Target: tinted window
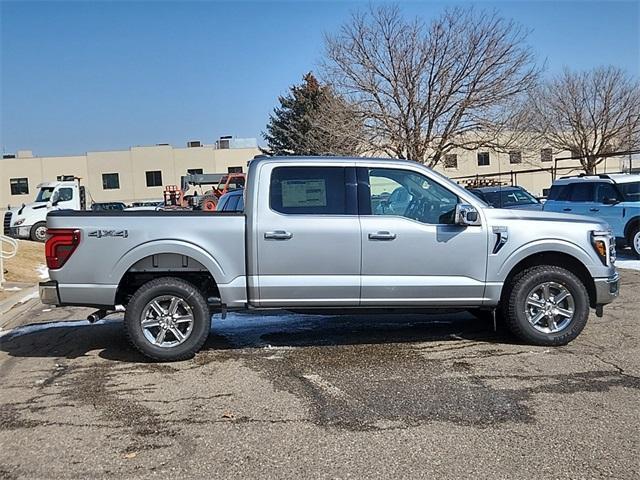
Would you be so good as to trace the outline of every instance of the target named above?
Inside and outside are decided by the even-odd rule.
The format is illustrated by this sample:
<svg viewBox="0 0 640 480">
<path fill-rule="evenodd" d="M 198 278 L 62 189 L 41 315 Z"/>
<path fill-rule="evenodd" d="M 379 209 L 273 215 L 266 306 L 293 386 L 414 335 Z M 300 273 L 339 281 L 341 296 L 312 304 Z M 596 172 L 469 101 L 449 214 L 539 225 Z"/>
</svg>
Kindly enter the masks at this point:
<svg viewBox="0 0 640 480">
<path fill-rule="evenodd" d="M 596 202 L 600 203 L 604 203 L 604 199 L 619 199 L 619 195 L 617 191 L 614 186 L 610 183 L 603 182 L 597 184 L 596 191 Z"/>
<path fill-rule="evenodd" d="M 548 193 L 547 200 L 555 200 L 559 201 L 567 199 L 568 185 L 552 185 L 552 186 Z"/>
<path fill-rule="evenodd" d="M 420 174 L 406 170 L 386 169 L 369 169 L 371 208 L 372 215 L 390 215 L 406 217 L 423 223 L 434 224 L 449 224 L 454 223 L 455 211 L 458 200 L 456 195 L 432 180 Z"/>
<path fill-rule="evenodd" d="M 58 191 L 58 201 L 68 201 L 72 199 L 73 195 L 73 190 L 70 188 L 60 188 Z"/>
<path fill-rule="evenodd" d="M 23 195 L 29 193 L 28 184 L 28 178 L 10 178 L 10 185 L 11 195 Z"/>
<path fill-rule="evenodd" d="M 491 205 L 495 207 L 507 207 L 521 205 L 527 205 L 540 203 L 526 191 L 519 189 L 506 189 L 504 190 L 500 190 L 493 192 L 486 192 L 485 195 L 486 201 Z"/>
<path fill-rule="evenodd" d="M 102 175 L 103 185 L 103 189 L 119 189 L 119 173 L 106 173 Z"/>
<path fill-rule="evenodd" d="M 487 152 L 481 152 L 477 153 L 477 162 L 478 166 L 486 166 L 490 165 L 490 154 Z"/>
<path fill-rule="evenodd" d="M 274 169 L 271 176 L 270 195 L 270 207 L 277 212 L 288 214 L 333 215 L 341 215 L 348 214 L 345 184 L 345 168 L 341 167 L 279 167 Z"/>
<path fill-rule="evenodd" d="M 595 183 L 579 183 L 571 184 L 571 190 L 569 196 L 569 201 L 574 202 L 592 202 L 594 199 L 594 193 Z"/>
<path fill-rule="evenodd" d="M 636 202 L 640 201 L 640 182 L 632 182 L 628 183 L 619 183 L 618 187 L 625 197 L 626 201 Z"/>
<path fill-rule="evenodd" d="M 161 171 L 147 171 L 146 174 L 146 183 L 147 187 L 151 187 L 162 186 L 162 175 Z"/>
</svg>

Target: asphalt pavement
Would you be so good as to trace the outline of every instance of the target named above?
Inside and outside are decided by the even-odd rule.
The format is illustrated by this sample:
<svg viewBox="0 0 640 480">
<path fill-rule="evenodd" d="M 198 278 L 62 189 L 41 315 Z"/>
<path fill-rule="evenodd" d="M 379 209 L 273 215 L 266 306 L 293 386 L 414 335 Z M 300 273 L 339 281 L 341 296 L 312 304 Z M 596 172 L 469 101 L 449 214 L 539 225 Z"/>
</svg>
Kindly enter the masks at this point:
<svg viewBox="0 0 640 480">
<path fill-rule="evenodd" d="M 148 362 L 126 343 L 119 314 L 92 325 L 84 320 L 89 310 L 74 308 L 50 309 L 31 298 L 4 314 L 0 336 L 0 479 L 126 478 L 568 478 L 639 478 L 640 416 L 640 272 L 623 270 L 621 299 L 605 309 L 604 319 L 592 316 L 583 334 L 567 347 L 551 348 L 526 346 L 468 314 L 316 316 L 276 312 L 270 315 L 230 314 L 224 321 L 216 315 L 206 347 L 193 360 L 163 364 Z"/>
</svg>

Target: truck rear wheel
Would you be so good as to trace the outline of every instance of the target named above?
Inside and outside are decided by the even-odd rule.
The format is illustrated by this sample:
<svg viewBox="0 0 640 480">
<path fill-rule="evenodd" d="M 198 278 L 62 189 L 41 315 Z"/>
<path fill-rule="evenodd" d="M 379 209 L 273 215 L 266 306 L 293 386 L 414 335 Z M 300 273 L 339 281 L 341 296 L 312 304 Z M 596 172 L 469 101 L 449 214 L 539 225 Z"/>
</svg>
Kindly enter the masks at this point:
<svg viewBox="0 0 640 480">
<path fill-rule="evenodd" d="M 211 321 L 211 316 L 205 299 L 201 292 L 189 282 L 173 277 L 164 277 L 149 281 L 140 287 L 135 293 L 127 306 L 125 314 L 125 327 L 128 338 L 135 347 L 146 356 L 158 361 L 176 361 L 191 358 L 202 346 L 208 337 Z"/>
<path fill-rule="evenodd" d="M 586 325 L 589 313 L 589 297 L 585 286 L 580 279 L 566 269 L 556 266 L 544 265 L 529 268 L 515 276 L 511 288 L 506 297 L 506 320 L 509 328 L 514 335 L 528 343 L 536 345 L 554 346 L 565 345 L 577 337 Z"/>
<path fill-rule="evenodd" d="M 30 232 L 30 236 L 31 240 L 35 241 L 44 242 L 46 241 L 46 230 L 47 232 L 46 222 L 38 222 L 32 226 Z"/>
</svg>

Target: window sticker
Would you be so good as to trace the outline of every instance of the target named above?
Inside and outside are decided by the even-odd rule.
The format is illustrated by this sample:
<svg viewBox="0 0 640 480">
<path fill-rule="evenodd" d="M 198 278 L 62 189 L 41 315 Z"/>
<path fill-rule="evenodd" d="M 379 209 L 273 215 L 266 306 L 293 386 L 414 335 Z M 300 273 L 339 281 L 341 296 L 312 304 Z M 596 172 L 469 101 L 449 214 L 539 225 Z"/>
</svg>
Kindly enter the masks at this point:
<svg viewBox="0 0 640 480">
<path fill-rule="evenodd" d="M 327 202 L 326 185 L 324 179 L 310 179 L 306 180 L 282 180 L 282 207 L 327 207 Z"/>
</svg>

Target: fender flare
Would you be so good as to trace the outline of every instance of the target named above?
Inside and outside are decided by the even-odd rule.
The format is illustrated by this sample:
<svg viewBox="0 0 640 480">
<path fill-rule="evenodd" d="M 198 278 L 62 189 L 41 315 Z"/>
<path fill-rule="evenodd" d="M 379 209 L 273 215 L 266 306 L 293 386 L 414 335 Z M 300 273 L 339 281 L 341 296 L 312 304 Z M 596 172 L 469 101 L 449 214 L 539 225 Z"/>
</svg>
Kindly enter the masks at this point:
<svg viewBox="0 0 640 480">
<path fill-rule="evenodd" d="M 170 240 L 155 240 L 138 245 L 124 254 L 116 263 L 109 274 L 109 283 L 119 285 L 126 272 L 137 262 L 147 257 L 158 254 L 174 254 L 187 256 L 197 261 L 207 269 L 216 283 L 226 275 L 222 267 L 213 256 L 197 245 L 186 241 Z"/>
<path fill-rule="evenodd" d="M 542 239 L 530 242 L 513 251 L 502 264 L 497 274 L 497 280 L 501 281 L 505 281 L 509 275 L 520 262 L 533 255 L 543 253 L 559 253 L 568 255 L 579 261 L 586 269 L 590 271 L 589 265 L 593 264 L 594 261 L 591 255 L 581 247 L 573 243 L 557 239 Z"/>
</svg>

